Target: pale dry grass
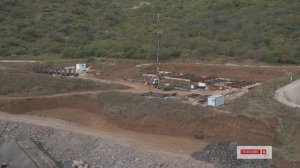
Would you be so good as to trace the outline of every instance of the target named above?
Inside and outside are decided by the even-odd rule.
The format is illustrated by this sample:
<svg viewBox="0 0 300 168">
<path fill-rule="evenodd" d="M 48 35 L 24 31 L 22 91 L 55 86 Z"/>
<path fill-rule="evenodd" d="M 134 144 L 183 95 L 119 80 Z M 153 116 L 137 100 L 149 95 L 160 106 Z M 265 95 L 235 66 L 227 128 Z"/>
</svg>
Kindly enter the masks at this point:
<svg viewBox="0 0 300 168">
<path fill-rule="evenodd" d="M 129 87 L 121 85 L 115 84 L 110 84 L 91 81 L 79 79 L 73 78 L 75 79 L 67 78 L 53 77 L 49 75 L 33 73 L 34 72 L 23 72 L 10 69 L 0 71 L 0 95 L 41 95 L 47 94 L 62 93 L 78 91 L 97 90 L 104 90 L 125 89 Z"/>
<path fill-rule="evenodd" d="M 260 120 L 266 123 L 270 123 L 277 119 L 279 125 L 277 134 L 275 142 L 276 142 L 274 150 L 280 156 L 295 160 L 300 160 L 300 130 L 299 132 L 300 124 L 300 109 L 294 108 L 289 107 L 278 102 L 275 98 L 275 90 L 289 83 L 290 83 L 288 76 L 284 76 L 279 79 L 268 82 L 251 92 L 246 94 L 239 99 L 234 100 L 226 109 L 230 111 L 235 114 L 243 115 Z M 299 78 L 298 75 L 295 79 Z"/>
</svg>

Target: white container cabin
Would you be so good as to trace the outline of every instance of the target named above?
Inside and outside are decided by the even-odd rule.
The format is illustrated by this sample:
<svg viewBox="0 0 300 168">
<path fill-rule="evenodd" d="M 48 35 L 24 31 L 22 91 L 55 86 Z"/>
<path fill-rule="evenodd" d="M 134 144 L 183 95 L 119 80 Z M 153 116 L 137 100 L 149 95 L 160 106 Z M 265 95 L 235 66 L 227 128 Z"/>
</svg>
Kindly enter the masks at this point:
<svg viewBox="0 0 300 168">
<path fill-rule="evenodd" d="M 220 106 L 225 104 L 225 96 L 223 95 L 214 95 L 209 97 L 208 98 L 208 106 L 212 106 L 215 107 Z"/>
<path fill-rule="evenodd" d="M 87 70 L 87 65 L 85 64 L 76 64 L 76 72 L 82 72 Z"/>
</svg>

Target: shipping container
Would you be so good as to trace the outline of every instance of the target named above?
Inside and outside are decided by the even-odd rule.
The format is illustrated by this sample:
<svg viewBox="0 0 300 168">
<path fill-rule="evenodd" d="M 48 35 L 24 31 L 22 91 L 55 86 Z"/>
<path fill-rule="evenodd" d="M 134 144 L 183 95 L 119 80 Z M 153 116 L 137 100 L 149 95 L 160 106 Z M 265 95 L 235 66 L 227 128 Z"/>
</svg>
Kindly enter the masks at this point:
<svg viewBox="0 0 300 168">
<path fill-rule="evenodd" d="M 76 64 L 76 71 L 80 71 L 78 72 L 82 71 L 86 71 L 87 69 L 87 68 L 86 64 Z"/>
<path fill-rule="evenodd" d="M 225 90 L 225 88 L 221 86 L 211 86 L 210 85 L 209 90 L 214 91 L 221 90 Z"/>
<path fill-rule="evenodd" d="M 223 95 L 215 95 L 208 97 L 208 105 L 211 106 L 215 106 L 213 107 L 224 105 L 225 103 L 225 96 Z"/>
<path fill-rule="evenodd" d="M 205 82 L 198 82 L 198 86 L 201 88 L 205 88 L 207 86 Z"/>
</svg>

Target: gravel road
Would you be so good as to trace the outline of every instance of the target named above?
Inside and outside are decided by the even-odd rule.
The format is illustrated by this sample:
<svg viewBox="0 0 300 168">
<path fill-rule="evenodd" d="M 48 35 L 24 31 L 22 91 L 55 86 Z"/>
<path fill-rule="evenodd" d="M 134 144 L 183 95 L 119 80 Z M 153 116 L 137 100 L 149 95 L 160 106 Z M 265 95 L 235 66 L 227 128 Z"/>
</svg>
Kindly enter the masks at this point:
<svg viewBox="0 0 300 168">
<path fill-rule="evenodd" d="M 104 138 L 85 135 L 68 131 L 22 123 L 2 120 L 0 120 L 0 145 L 1 145 L 10 141 L 17 137 L 23 136 L 27 136 L 44 149 L 46 153 L 60 163 L 61 163 L 62 167 L 71 168 L 74 160 L 81 160 L 90 165 L 90 167 L 101 167 L 105 168 L 110 167 L 120 168 L 127 167 L 144 167 L 154 168 L 161 167 L 176 167 L 180 168 L 185 167 L 191 167 L 212 168 L 213 165 L 200 161 L 198 161 L 188 156 L 178 155 L 173 155 L 165 153 L 161 153 L 145 151 L 140 151 L 133 149 L 129 146 L 119 144 L 111 140 Z"/>
</svg>

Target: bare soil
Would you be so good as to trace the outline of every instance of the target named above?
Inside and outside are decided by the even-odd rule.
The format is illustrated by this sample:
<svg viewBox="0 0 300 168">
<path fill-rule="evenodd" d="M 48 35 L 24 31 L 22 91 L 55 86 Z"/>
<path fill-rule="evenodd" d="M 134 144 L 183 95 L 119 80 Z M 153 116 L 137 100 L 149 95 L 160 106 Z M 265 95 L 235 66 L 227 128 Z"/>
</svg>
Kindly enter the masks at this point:
<svg viewBox="0 0 300 168">
<path fill-rule="evenodd" d="M 179 72 L 184 73 L 189 73 L 201 75 L 206 76 L 214 76 L 226 78 L 230 78 L 242 80 L 263 82 L 271 80 L 276 78 L 281 75 L 286 73 L 287 71 L 289 72 L 298 73 L 300 72 L 300 68 L 298 67 L 291 67 L 269 66 L 254 66 L 256 65 L 248 66 L 234 66 L 223 64 L 202 64 L 192 63 L 188 62 L 190 63 L 166 63 L 161 65 L 161 69 L 163 70 Z"/>
<path fill-rule="evenodd" d="M 174 62 L 160 63 L 160 69 L 163 71 L 168 71 L 184 73 L 189 73 L 204 76 L 213 76 L 243 80 L 253 81 L 264 82 L 274 79 L 284 74 L 291 73 L 295 74 L 300 73 L 300 66 L 284 66 L 253 64 L 248 65 L 238 64 L 217 64 L 194 61 L 193 62 L 189 61 L 185 62 Z M 133 78 L 140 77 L 144 73 L 156 73 L 156 64 L 154 63 L 143 66 L 141 62 L 130 60 L 120 60 L 116 62 L 107 60 L 106 62 L 99 63 L 94 63 L 96 68 L 101 69 L 103 72 L 102 77 L 112 77 L 129 78 Z M 135 67 L 140 64 L 142 66 Z"/>
<path fill-rule="evenodd" d="M 92 100 L 84 99 L 78 96 L 72 96 L 70 97 L 66 97 L 44 98 L 26 98 L 5 99 L 0 100 L 0 110 L 6 112 L 8 112 L 14 114 L 25 114 L 31 111 L 50 109 L 65 108 L 69 108 L 83 110 L 88 110 L 88 111 L 93 113 L 97 113 L 102 110 L 102 104 L 101 104 L 95 100 Z"/>
<path fill-rule="evenodd" d="M 214 141 L 225 140 L 235 141 L 243 145 L 273 145 L 276 134 L 277 126 L 277 122 L 272 120 L 266 123 L 243 116 L 222 113 L 217 110 L 209 115 L 202 116 L 201 118 L 193 119 L 174 117 L 171 116 L 167 117 L 151 116 L 141 117 L 112 114 L 104 109 L 105 103 L 85 97 L 76 96 L 76 92 L 71 94 L 64 94 L 52 96 L 29 97 L 23 98 L 0 98 L 0 111 L 8 112 L 12 114 L 35 115 L 72 121 L 80 124 L 86 128 L 76 127 L 76 129 L 100 131 L 108 136 L 112 136 L 126 142 L 130 142 L 135 141 L 131 145 L 145 145 L 149 149 L 155 149 L 161 152 L 177 152 L 187 154 L 200 149 L 206 144 Z M 288 72 L 300 73 L 300 68 L 295 66 L 285 67 L 253 65 L 246 66 L 219 64 L 184 63 L 172 62 L 160 64 L 161 70 L 209 76 L 214 76 L 238 79 L 243 80 L 249 80 L 265 82 L 276 78 Z M 123 92 L 140 93 L 149 91 L 149 88 L 139 84 L 129 84 L 123 81 L 124 78 L 135 78 L 141 76 L 142 73 L 155 73 L 155 65 L 136 67 L 140 62 L 127 60 L 123 61 L 97 63 L 96 68 L 104 71 L 95 81 L 103 81 L 107 83 L 115 83 L 128 85 L 133 88 Z M 200 140 L 195 139 L 194 134 L 202 131 L 204 139 Z M 281 165 L 295 164 L 282 161 Z"/>
<path fill-rule="evenodd" d="M 180 119 L 172 117 L 151 117 L 137 118 L 135 117 L 114 115 L 103 111 L 103 104 L 95 100 L 73 96 L 71 97 L 39 98 L 27 99 L 22 99 L 0 100 L 0 110 L 14 114 L 26 114 L 44 116 L 78 122 L 84 125 L 99 128 L 116 126 L 120 128 L 144 133 L 177 136 L 192 138 L 196 132 L 200 131 L 204 133 L 204 140 L 208 142 L 218 140 L 230 140 L 238 142 L 245 145 L 271 145 L 274 143 L 275 131 L 276 125 L 270 125 L 241 116 L 235 116 L 220 114 L 204 116 L 203 118 L 195 120 L 185 119 L 184 118 Z"/>
<path fill-rule="evenodd" d="M 172 118 L 153 118 L 148 117 L 137 120 L 133 118 L 124 118 L 116 117 L 110 122 L 112 122 L 120 127 L 140 132 L 152 133 L 153 134 L 177 135 L 192 137 L 198 132 L 203 132 L 204 140 L 209 141 L 207 142 L 228 140 L 237 142 L 244 145 L 274 145 L 275 129 L 263 123 L 257 121 L 251 120 L 245 117 L 237 116 L 216 115 L 212 117 L 206 117 L 199 120 L 194 121 L 182 119 Z"/>
<path fill-rule="evenodd" d="M 15 121 L 38 125 L 43 126 L 56 128 L 65 130 L 65 129 L 87 134 L 94 136 L 99 136 L 111 138 L 116 140 L 125 145 L 130 146 L 136 149 L 143 150 L 143 149 L 150 150 L 161 153 L 165 152 L 169 154 L 181 154 L 188 155 L 193 152 L 195 149 L 199 150 L 208 143 L 205 141 L 200 141 L 191 137 L 183 136 L 170 136 L 164 135 L 150 134 L 123 129 L 110 124 L 104 118 L 99 115 L 86 111 L 82 110 L 70 109 L 62 109 L 64 108 L 54 109 L 47 110 L 41 110 L 29 112 L 24 115 L 17 115 L 1 114 L 0 119 L 3 117 L 3 119 L 18 119 L 10 121 Z M 72 122 L 77 125 L 71 125 L 67 126 L 56 123 L 57 121 L 51 119 L 61 119 Z M 45 118 L 35 118 L 31 119 L 30 116 L 47 117 Z"/>
<path fill-rule="evenodd" d="M 0 145 L 19 137 L 29 137 L 46 150 L 49 155 L 62 164 L 67 167 L 71 167 L 72 161 L 77 160 L 81 160 L 87 162 L 92 167 L 123 167 L 160 167 L 161 164 L 164 167 L 205 167 L 209 168 L 214 166 L 209 164 L 197 161 L 189 157 L 187 149 L 201 149 L 201 142 L 195 140 L 194 142 L 188 139 L 177 137 L 171 137 L 131 133 L 126 131 L 113 132 L 91 127 L 83 126 L 80 124 L 68 122 L 56 119 L 25 115 L 14 115 L 0 112 L 0 131 L 2 136 L 0 138 Z"/>
</svg>

